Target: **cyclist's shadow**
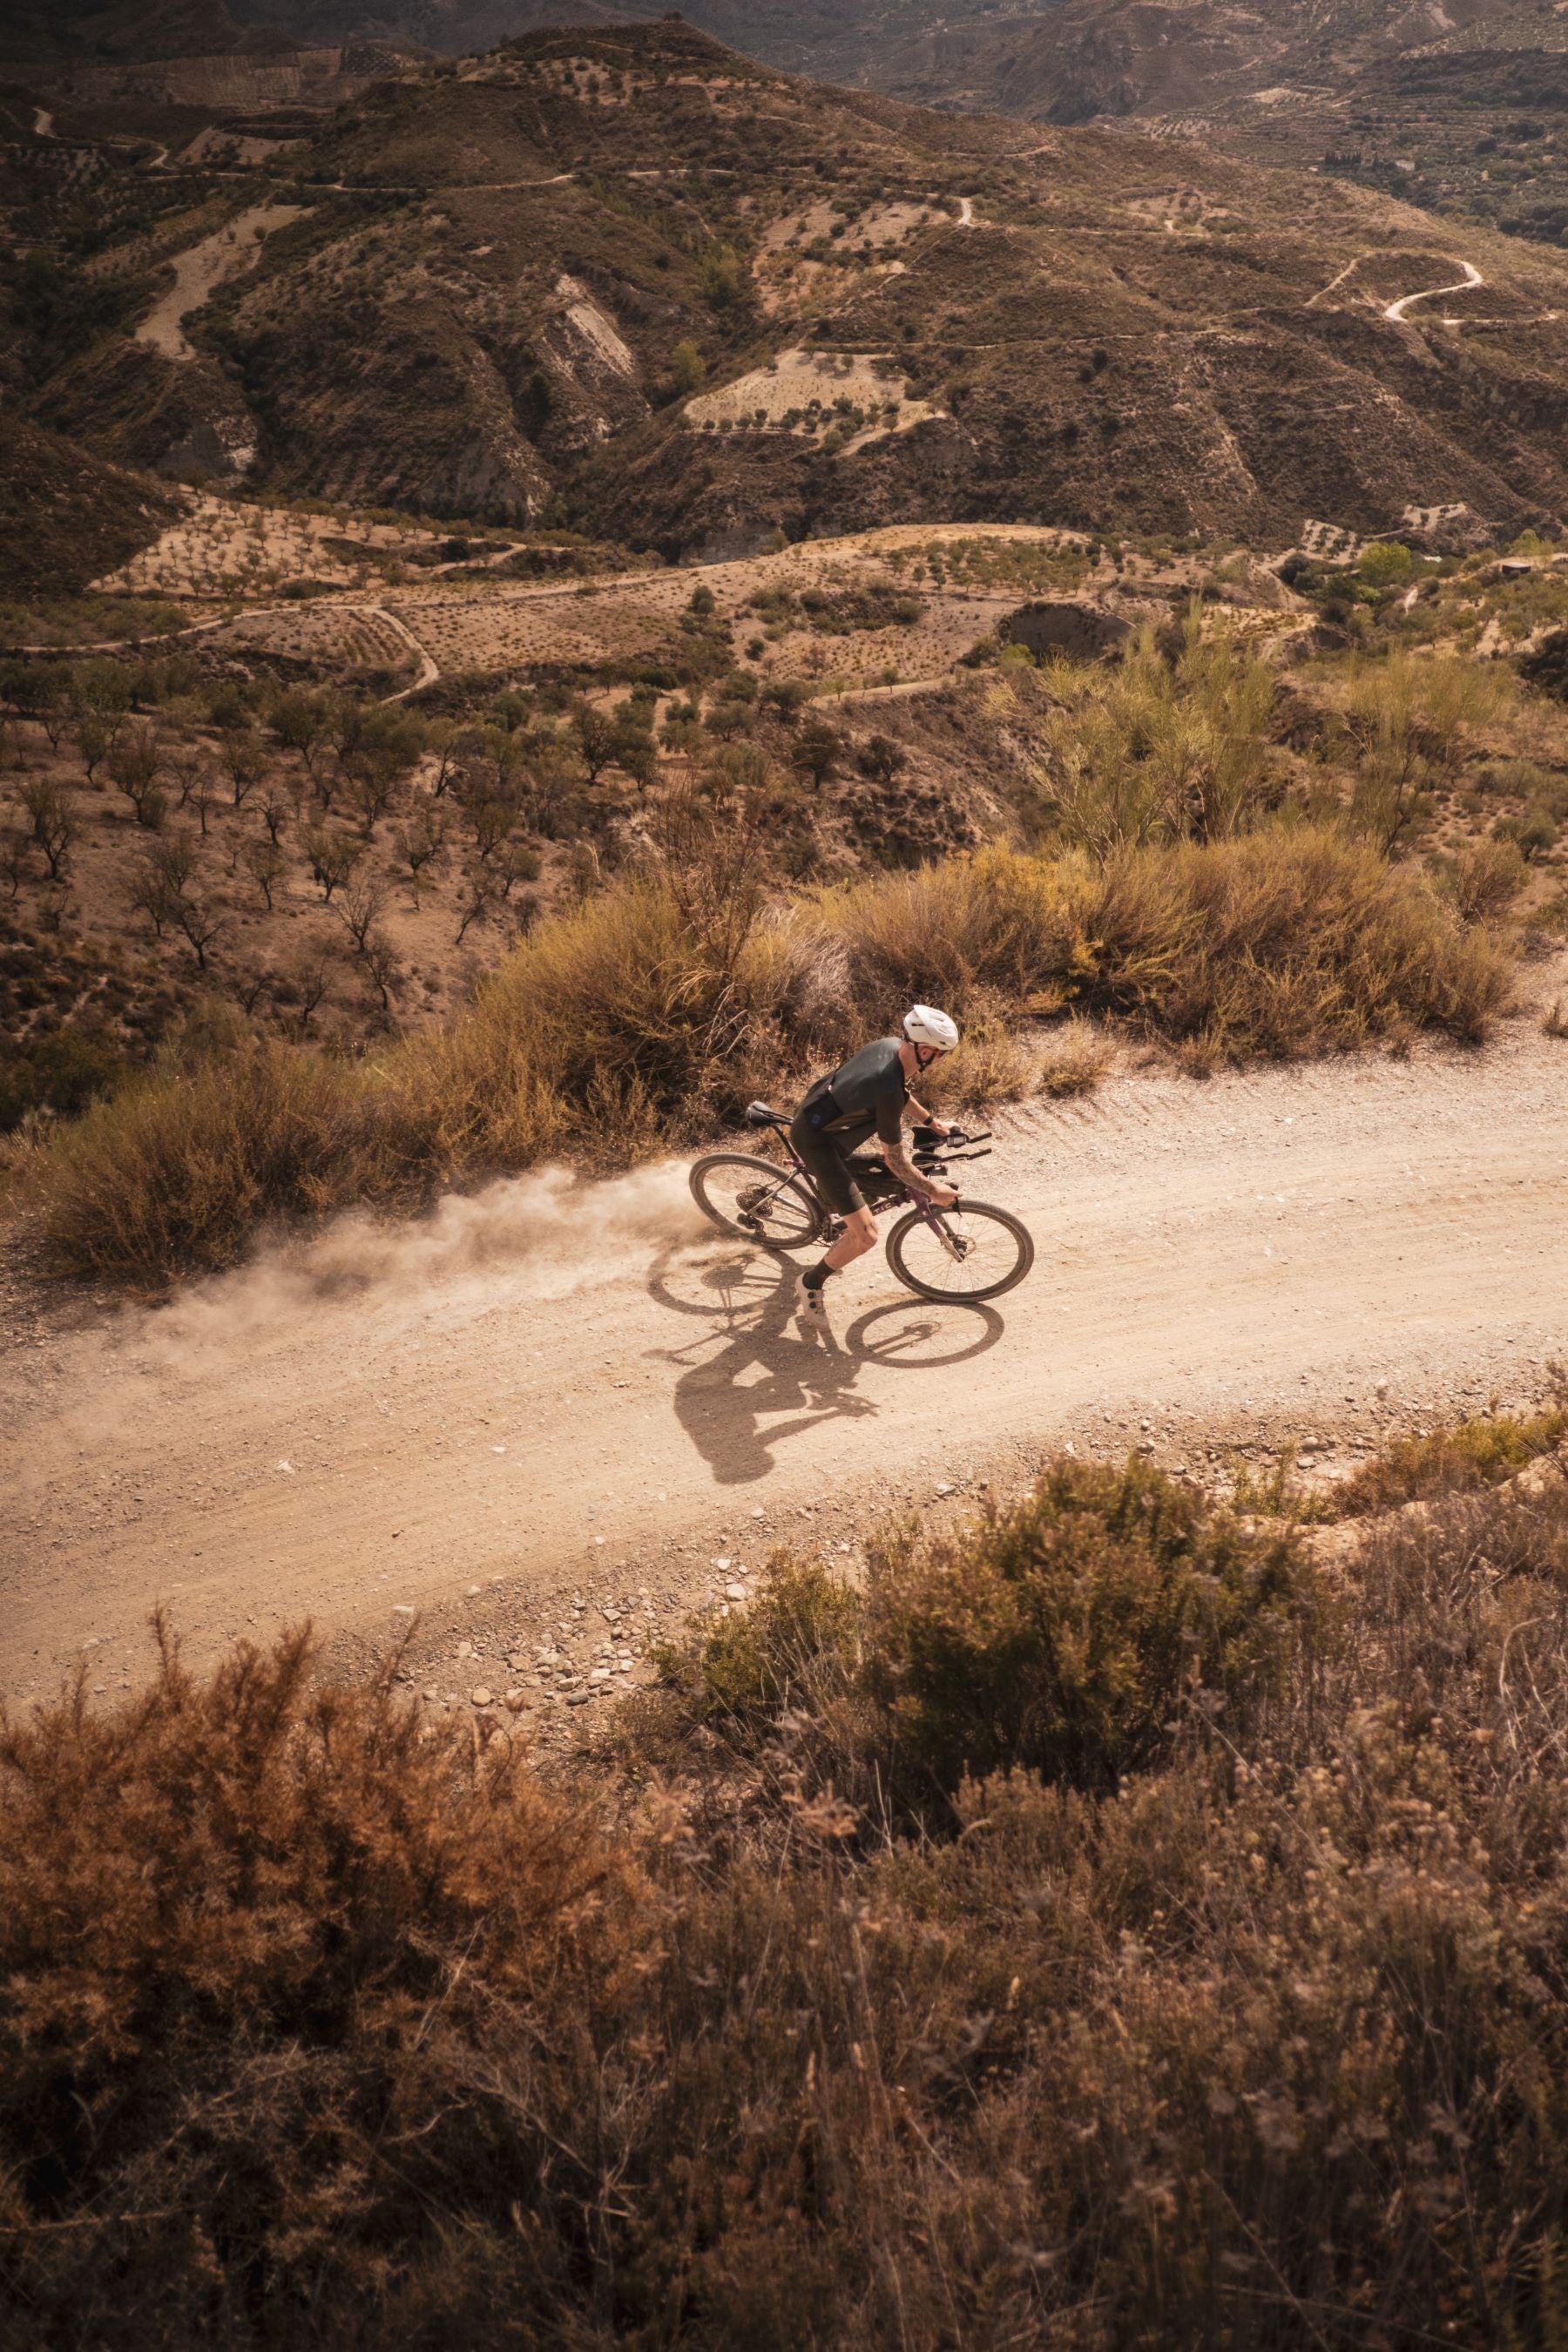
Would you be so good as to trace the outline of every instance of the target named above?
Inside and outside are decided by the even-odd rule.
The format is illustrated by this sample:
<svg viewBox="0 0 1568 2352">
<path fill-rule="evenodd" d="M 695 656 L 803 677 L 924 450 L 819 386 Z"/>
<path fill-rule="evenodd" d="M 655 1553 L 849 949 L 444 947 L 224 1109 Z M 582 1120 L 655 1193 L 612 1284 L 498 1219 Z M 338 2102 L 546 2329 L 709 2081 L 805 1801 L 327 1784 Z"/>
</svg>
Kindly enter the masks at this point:
<svg viewBox="0 0 1568 2352">
<path fill-rule="evenodd" d="M 720 1484 L 745 1484 L 769 1473 L 780 1444 L 835 1418 L 872 1418 L 880 1407 L 856 1391 L 856 1382 L 867 1363 L 934 1369 L 965 1360 L 994 1346 L 1004 1329 L 1001 1317 L 989 1306 L 939 1308 L 912 1297 L 874 1307 L 853 1320 L 840 1336 L 804 1332 L 795 1322 L 796 1265 L 739 1244 L 719 1260 L 696 1265 L 687 1253 L 666 1253 L 648 1285 L 650 1297 L 673 1311 L 703 1318 L 710 1328 L 688 1347 L 658 1352 L 684 1367 L 673 1391 L 676 1416 Z"/>
</svg>

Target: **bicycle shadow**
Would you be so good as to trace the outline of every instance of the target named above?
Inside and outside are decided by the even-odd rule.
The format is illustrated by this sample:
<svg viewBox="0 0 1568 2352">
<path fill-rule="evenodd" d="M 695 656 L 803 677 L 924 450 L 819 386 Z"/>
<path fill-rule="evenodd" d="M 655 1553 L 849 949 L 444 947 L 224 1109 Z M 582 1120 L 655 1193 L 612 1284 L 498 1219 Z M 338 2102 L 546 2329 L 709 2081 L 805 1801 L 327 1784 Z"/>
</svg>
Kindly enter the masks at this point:
<svg viewBox="0 0 1568 2352">
<path fill-rule="evenodd" d="M 647 1285 L 649 1297 L 672 1311 L 704 1319 L 709 1328 L 685 1347 L 656 1351 L 665 1361 L 685 1365 L 672 1392 L 676 1418 L 721 1485 L 749 1484 L 772 1471 L 777 1448 L 832 1420 L 874 1418 L 882 1408 L 855 1387 L 867 1365 L 938 1370 L 972 1360 L 996 1344 L 1005 1326 L 991 1306 L 939 1306 L 912 1297 L 874 1307 L 826 1337 L 800 1330 L 795 1319 L 795 1265 L 741 1246 L 716 1261 L 697 1265 L 686 1253 L 666 1252 Z"/>
</svg>

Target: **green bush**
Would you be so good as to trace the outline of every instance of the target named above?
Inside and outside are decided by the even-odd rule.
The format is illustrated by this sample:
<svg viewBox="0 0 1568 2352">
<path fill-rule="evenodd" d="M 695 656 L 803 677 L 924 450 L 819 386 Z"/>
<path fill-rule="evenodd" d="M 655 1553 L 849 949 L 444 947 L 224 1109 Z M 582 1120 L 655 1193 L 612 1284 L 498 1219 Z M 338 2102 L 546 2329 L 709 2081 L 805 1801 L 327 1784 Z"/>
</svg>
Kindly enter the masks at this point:
<svg viewBox="0 0 1568 2352">
<path fill-rule="evenodd" d="M 58 1115 L 75 1116 L 125 1081 L 132 1066 L 126 1056 L 109 1045 L 62 1029 L 0 1051 L 0 1134 L 12 1132 L 28 1113 L 42 1108 Z"/>
<path fill-rule="evenodd" d="M 1339 1491 L 1340 1508 L 1348 1516 L 1364 1514 L 1453 1493 L 1472 1491 L 1500 1483 L 1562 1445 L 1568 1433 L 1568 1409 L 1559 1403 L 1529 1415 L 1500 1414 L 1479 1417 L 1394 1440 L 1370 1461 L 1361 1465 Z"/>
<path fill-rule="evenodd" d="M 862 1633 L 863 1607 L 859 1594 L 820 1564 L 779 1553 L 770 1562 L 758 1593 L 750 1605 L 722 1616 L 714 1612 L 699 1622 L 694 1637 L 665 1647 L 656 1658 L 666 1692 L 678 1699 L 678 1715 L 688 1724 L 721 1725 L 731 1738 L 743 1745 L 767 1733 L 781 1711 L 796 1704 L 817 1705 L 828 1689 L 845 1690 L 854 1679 Z"/>
<path fill-rule="evenodd" d="M 1059 1460 L 1022 1504 L 989 1513 L 978 1528 L 929 1543 L 909 1531 L 881 1540 L 870 1559 L 871 1689 L 889 1711 L 899 1739 L 952 1790 L 963 1777 L 1021 1767 L 1086 1789 L 1110 1786 L 1124 1774 L 1147 1768 L 1167 1749 L 1173 1722 L 1189 1705 L 1219 1716 L 1227 1737 L 1239 1737 L 1279 1684 L 1297 1628 L 1319 1605 L 1314 1577 L 1289 1534 L 1276 1528 L 1253 1535 L 1187 1488 L 1133 1461 L 1121 1470 Z"/>
</svg>

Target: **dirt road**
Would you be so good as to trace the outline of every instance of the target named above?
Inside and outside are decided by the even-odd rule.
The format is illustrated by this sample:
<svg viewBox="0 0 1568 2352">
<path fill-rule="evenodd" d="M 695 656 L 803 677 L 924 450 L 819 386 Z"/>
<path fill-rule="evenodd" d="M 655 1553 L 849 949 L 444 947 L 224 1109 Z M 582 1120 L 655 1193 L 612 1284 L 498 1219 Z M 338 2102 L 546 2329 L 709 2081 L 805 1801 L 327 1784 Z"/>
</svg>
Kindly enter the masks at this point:
<svg viewBox="0 0 1568 2352">
<path fill-rule="evenodd" d="M 712 1581 L 712 1565 L 806 1512 L 847 1540 L 886 1510 L 981 1475 L 1015 1478 L 1055 1443 L 1115 1451 L 1131 1442 L 1200 1469 L 1213 1444 L 1328 1433 L 1346 1455 L 1432 1411 L 1541 1391 L 1549 1359 L 1568 1355 L 1568 1228 L 1563 1191 L 1568 1052 L 1529 1020 L 1482 1057 L 1447 1049 L 1194 1084 L 1155 1073 L 1115 1077 L 1091 1103 L 1020 1110 L 973 1188 L 1027 1214 L 1040 1247 L 1031 1281 L 991 1310 L 935 1309 L 899 1291 L 879 1257 L 839 1284 L 833 1344 L 799 1335 L 781 1269 L 699 1230 L 675 1167 L 577 1190 L 555 1173 L 511 1181 L 389 1235 L 342 1228 L 290 1263 L 276 1256 L 154 1312 L 107 1312 L 87 1331 L 22 1330 L 0 1371 L 0 1422 L 12 1433 L 0 1566 L 4 1686 L 14 1696 L 47 1689 L 87 1642 L 106 1690 L 119 1688 L 154 1601 L 165 1599 L 195 1656 L 309 1612 L 324 1627 L 386 1633 L 412 1609 L 449 1610 L 489 1578 L 542 1595 L 660 1559 L 666 1592 Z"/>
<path fill-rule="evenodd" d="M 1439 287 L 1410 293 L 1388 304 L 1381 314 L 1387 321 L 1397 323 L 1405 323 L 1412 306 L 1450 294 L 1482 288 L 1486 282 L 1480 272 L 1470 262 L 1462 260 L 1458 265 L 1464 274 L 1459 279 Z"/>
</svg>

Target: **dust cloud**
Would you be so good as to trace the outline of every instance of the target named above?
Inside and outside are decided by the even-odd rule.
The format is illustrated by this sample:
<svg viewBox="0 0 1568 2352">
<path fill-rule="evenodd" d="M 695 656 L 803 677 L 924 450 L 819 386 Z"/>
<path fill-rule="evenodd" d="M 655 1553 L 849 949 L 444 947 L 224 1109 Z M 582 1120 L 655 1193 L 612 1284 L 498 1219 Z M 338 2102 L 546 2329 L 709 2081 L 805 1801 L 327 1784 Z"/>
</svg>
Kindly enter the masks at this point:
<svg viewBox="0 0 1568 2352">
<path fill-rule="evenodd" d="M 605 1180 L 584 1179 L 557 1166 L 496 1181 L 471 1194 L 447 1195 L 429 1215 L 394 1223 L 352 1211 L 310 1236 L 273 1243 L 239 1269 L 186 1286 L 146 1316 L 135 1336 L 137 1353 L 173 1370 L 216 1350 L 298 1341 L 312 1320 L 339 1309 L 382 1320 L 442 1309 L 467 1315 L 526 1297 L 542 1302 L 646 1270 L 649 1245 L 673 1249 L 712 1234 L 689 1196 L 685 1163 L 667 1162 Z"/>
</svg>

